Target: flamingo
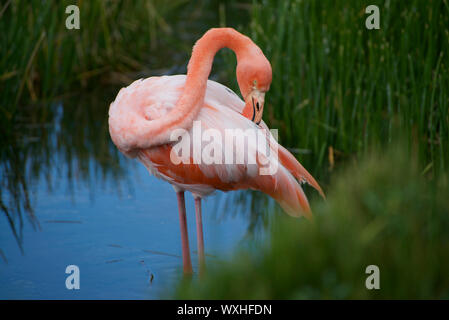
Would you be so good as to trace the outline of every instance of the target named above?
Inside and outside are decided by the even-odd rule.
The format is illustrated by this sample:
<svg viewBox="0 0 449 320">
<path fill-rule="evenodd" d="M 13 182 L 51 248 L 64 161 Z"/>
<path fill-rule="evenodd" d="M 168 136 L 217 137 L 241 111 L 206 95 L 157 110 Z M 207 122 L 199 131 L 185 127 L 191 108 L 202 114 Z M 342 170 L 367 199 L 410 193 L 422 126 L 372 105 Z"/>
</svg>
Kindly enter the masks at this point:
<svg viewBox="0 0 449 320">
<path fill-rule="evenodd" d="M 176 191 L 179 216 L 182 247 L 183 269 L 185 274 L 193 273 L 188 240 L 186 212 L 184 192 L 189 191 L 194 195 L 197 235 L 197 247 L 199 263 L 199 274 L 203 273 L 205 262 L 201 200 L 215 190 L 228 191 L 242 189 L 251 189 L 258 190 L 274 198 L 289 215 L 311 217 L 309 204 L 300 184 L 307 183 L 313 187 L 324 197 L 323 192 L 317 182 L 304 168 L 288 150 L 270 139 L 270 148 L 277 147 L 277 159 L 268 159 L 278 165 L 276 172 L 270 175 L 262 175 L 256 170 L 260 163 L 250 164 L 246 158 L 244 163 L 228 164 L 182 163 L 174 163 L 171 158 L 174 145 L 171 135 L 175 129 L 183 129 L 192 134 L 193 123 L 199 120 L 203 128 L 213 128 L 223 133 L 226 129 L 249 129 L 268 128 L 262 119 L 265 93 L 269 90 L 272 78 L 272 67 L 261 50 L 250 38 L 231 28 L 214 28 L 207 31 L 194 45 L 187 69 L 187 75 L 162 76 L 136 80 L 127 87 L 121 89 L 109 108 L 109 128 L 111 139 L 119 150 L 130 158 L 136 158 L 144 164 L 150 173 L 170 183 Z M 236 76 L 243 101 L 230 89 L 214 81 L 208 80 L 215 54 L 223 47 L 233 50 L 237 58 Z M 248 148 L 257 153 L 257 148 L 252 141 L 248 141 Z M 190 144 L 193 149 L 199 141 L 191 139 Z M 221 148 L 229 147 L 219 144 Z M 239 149 L 230 152 L 238 153 Z"/>
</svg>

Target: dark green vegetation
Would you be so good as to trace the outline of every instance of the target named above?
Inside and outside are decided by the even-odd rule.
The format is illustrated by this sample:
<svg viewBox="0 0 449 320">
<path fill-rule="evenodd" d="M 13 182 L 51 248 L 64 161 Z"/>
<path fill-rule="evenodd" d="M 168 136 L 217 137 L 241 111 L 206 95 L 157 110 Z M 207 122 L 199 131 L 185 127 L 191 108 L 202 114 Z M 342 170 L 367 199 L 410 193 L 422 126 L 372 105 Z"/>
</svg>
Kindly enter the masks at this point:
<svg viewBox="0 0 449 320">
<path fill-rule="evenodd" d="M 257 1 L 253 7 L 248 34 L 263 50 L 271 62 L 273 69 L 273 82 L 267 98 L 265 119 L 273 128 L 279 128 L 281 143 L 294 148 L 309 149 L 311 154 L 300 158 L 314 168 L 314 173 L 321 172 L 327 166 L 328 148 L 332 147 L 335 160 L 339 161 L 364 152 L 372 145 L 384 145 L 392 140 L 398 130 L 408 135 L 407 143 L 415 148 L 423 164 L 429 167 L 429 174 L 435 174 L 449 167 L 449 1 L 344 1 L 312 0 L 308 1 Z M 380 30 L 366 30 L 365 25 L 365 7 L 374 3 L 380 7 Z"/>
<path fill-rule="evenodd" d="M 371 153 L 358 165 L 354 165 L 334 177 L 329 189 L 327 202 L 315 201 L 312 205 L 315 215 L 314 222 L 283 217 L 273 223 L 271 241 L 264 244 L 259 252 L 240 251 L 231 261 L 209 270 L 203 280 L 191 282 L 186 282 L 179 288 L 177 297 L 193 299 L 295 299 L 392 298 L 396 299 L 425 298 L 449 298 L 449 278 L 446 273 L 449 268 L 449 189 L 446 180 L 430 181 L 422 175 L 415 157 L 396 144 L 386 155 L 378 156 L 379 152 Z M 380 268 L 380 290 L 367 290 L 365 286 L 365 267 L 375 264 Z"/>
<path fill-rule="evenodd" d="M 66 14 L 64 9 L 74 1 L 29 1 L 18 0 L 6 2 L 0 10 L 0 31 L 2 35 L 0 39 L 0 95 L 2 99 L 0 107 L 1 135 L 9 134 L 17 116 L 18 108 L 26 103 L 51 99 L 76 86 L 87 86 L 91 79 L 98 80 L 99 75 L 108 74 L 109 81 L 129 81 L 124 73 L 133 70 L 143 70 L 145 65 L 141 61 L 148 57 L 150 49 L 163 45 L 167 46 L 177 42 L 168 42 L 173 38 L 163 36 L 174 32 L 165 19 L 184 1 L 105 1 L 95 0 L 80 2 L 80 30 L 68 30 L 65 26 Z M 45 110 L 43 110 L 39 116 L 45 117 Z M 172 51 L 180 49 L 175 46 Z"/>
</svg>

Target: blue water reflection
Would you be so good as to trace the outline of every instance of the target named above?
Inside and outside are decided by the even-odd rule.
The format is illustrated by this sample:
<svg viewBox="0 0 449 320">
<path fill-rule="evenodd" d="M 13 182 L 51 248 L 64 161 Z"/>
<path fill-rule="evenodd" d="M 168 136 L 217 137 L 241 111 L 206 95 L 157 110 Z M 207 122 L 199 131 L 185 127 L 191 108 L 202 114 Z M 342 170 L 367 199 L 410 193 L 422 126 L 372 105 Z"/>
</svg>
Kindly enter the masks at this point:
<svg viewBox="0 0 449 320">
<path fill-rule="evenodd" d="M 42 230 L 34 230 L 28 222 L 23 225 L 23 256 L 20 251 L 5 216 L 0 217 L 0 245 L 8 262 L 0 261 L 0 299 L 111 299 L 154 299 L 169 291 L 182 274 L 181 247 L 176 197 L 170 185 L 148 174 L 144 166 L 132 160 L 122 159 L 126 165 L 124 181 L 129 182 L 121 185 L 113 182 L 96 181 L 92 172 L 90 182 L 66 179 L 66 163 L 56 160 L 57 165 L 51 171 L 51 190 L 47 181 L 43 176 L 32 188 L 31 198 L 36 199 L 34 209 Z M 248 214 L 227 214 L 225 204 L 233 195 L 221 193 L 204 200 L 204 231 L 207 259 L 208 264 L 217 263 L 231 253 L 245 237 L 249 223 Z M 194 268 L 197 269 L 196 240 L 193 197 L 187 195 L 187 204 L 190 243 Z M 65 286 L 65 268 L 72 264 L 79 266 L 81 290 L 67 290 Z"/>
</svg>

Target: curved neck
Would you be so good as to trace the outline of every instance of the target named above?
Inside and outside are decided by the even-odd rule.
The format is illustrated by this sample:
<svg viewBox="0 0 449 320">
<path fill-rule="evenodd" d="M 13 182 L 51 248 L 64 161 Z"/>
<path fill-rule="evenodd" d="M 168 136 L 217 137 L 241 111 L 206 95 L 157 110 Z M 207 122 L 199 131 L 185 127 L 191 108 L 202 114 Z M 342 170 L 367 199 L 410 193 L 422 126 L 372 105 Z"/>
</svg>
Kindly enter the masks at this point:
<svg viewBox="0 0 449 320">
<path fill-rule="evenodd" d="M 135 124 L 138 128 L 136 134 L 127 139 L 128 143 L 122 149 L 127 150 L 137 148 L 144 149 L 173 142 L 169 139 L 174 129 L 182 129 L 189 130 L 203 105 L 205 95 L 207 86 L 207 81 L 211 70 L 214 57 L 217 51 L 225 47 L 229 48 L 235 52 L 238 61 L 249 57 L 251 49 L 256 46 L 250 39 L 231 28 L 218 28 L 216 29 L 211 29 L 207 32 L 198 40 L 193 49 L 191 58 L 188 65 L 187 77 L 183 91 L 175 107 L 166 115 L 161 118 L 152 121 L 148 121 L 141 117 L 136 120 Z"/>
<path fill-rule="evenodd" d="M 231 28 L 215 28 L 208 31 L 197 41 L 193 48 L 191 57 L 189 61 L 188 68 L 187 77 L 184 89 L 174 111 L 180 114 L 184 114 L 192 112 L 195 113 L 202 107 L 207 85 L 207 81 L 210 74 L 214 58 L 217 52 L 222 48 L 226 47 L 234 51 L 237 57 L 237 62 L 245 57 L 249 51 L 248 49 L 255 44 L 249 38 Z"/>
<path fill-rule="evenodd" d="M 206 83 L 212 67 L 214 57 L 219 50 L 226 47 L 234 51 L 237 57 L 237 61 L 241 60 L 251 45 L 254 45 L 250 39 L 235 30 L 231 28 L 215 28 L 208 31 L 195 44 L 192 51 L 192 55 L 189 61 L 187 74 L 186 87 L 190 87 L 192 85 L 198 85 L 197 80 L 202 80 Z"/>
</svg>

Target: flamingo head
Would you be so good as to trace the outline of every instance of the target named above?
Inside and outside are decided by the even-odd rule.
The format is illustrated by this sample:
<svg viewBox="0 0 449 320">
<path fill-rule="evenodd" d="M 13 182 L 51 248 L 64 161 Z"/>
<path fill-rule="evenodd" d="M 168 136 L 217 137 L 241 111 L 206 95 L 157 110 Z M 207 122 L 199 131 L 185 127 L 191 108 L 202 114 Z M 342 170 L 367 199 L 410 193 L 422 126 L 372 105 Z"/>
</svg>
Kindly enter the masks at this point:
<svg viewBox="0 0 449 320">
<path fill-rule="evenodd" d="M 243 115 L 258 125 L 262 119 L 264 104 L 265 94 L 269 89 L 272 78 L 272 70 L 269 62 L 257 46 L 257 50 L 255 54 L 249 55 L 243 61 L 239 61 L 237 67 L 237 78 L 241 93 L 245 101 L 245 106 L 243 110 Z"/>
</svg>

